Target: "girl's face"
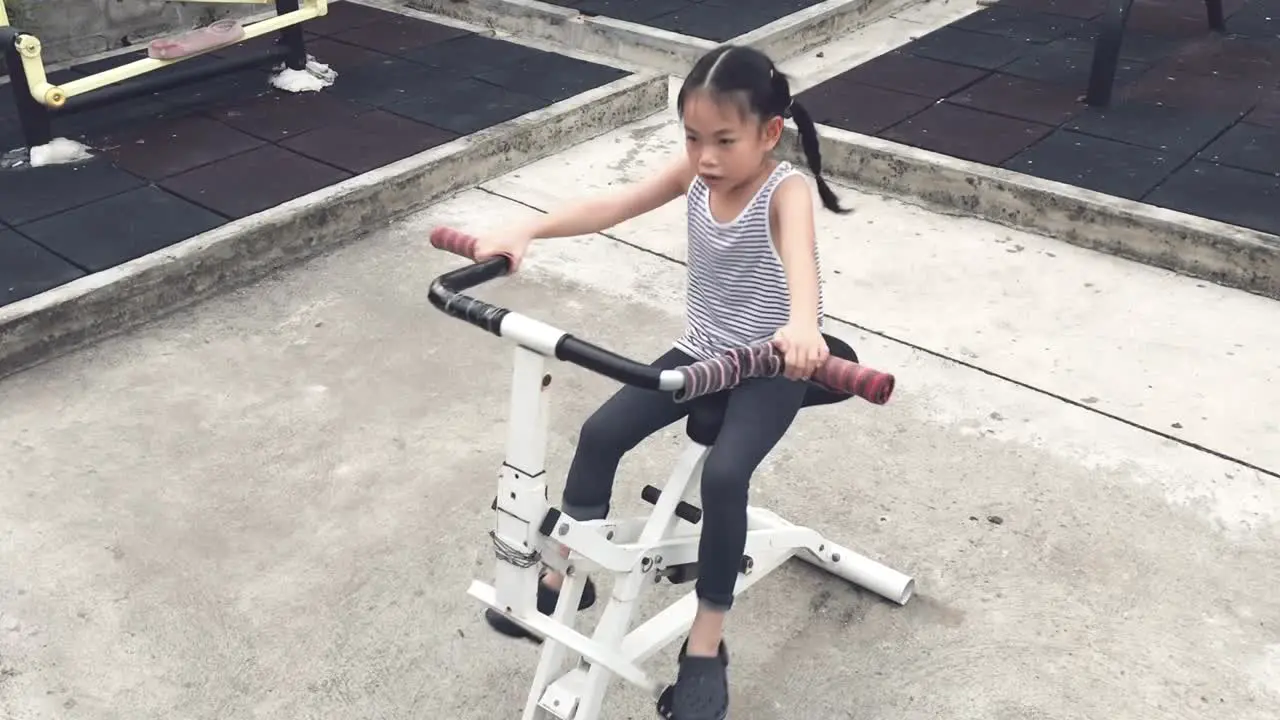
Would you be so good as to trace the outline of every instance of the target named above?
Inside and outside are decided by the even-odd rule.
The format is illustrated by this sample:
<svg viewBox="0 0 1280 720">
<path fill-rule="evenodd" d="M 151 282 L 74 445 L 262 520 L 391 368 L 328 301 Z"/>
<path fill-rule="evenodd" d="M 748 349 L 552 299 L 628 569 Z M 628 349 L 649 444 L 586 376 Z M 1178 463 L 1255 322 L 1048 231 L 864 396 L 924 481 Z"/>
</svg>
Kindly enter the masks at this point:
<svg viewBox="0 0 1280 720">
<path fill-rule="evenodd" d="M 686 97 L 683 109 L 683 118 L 686 134 L 686 150 L 691 164 L 709 187 L 734 188 L 753 179 L 780 138 L 782 129 L 782 119 L 777 116 L 764 123 L 731 98 L 713 96 L 699 89 Z"/>
</svg>

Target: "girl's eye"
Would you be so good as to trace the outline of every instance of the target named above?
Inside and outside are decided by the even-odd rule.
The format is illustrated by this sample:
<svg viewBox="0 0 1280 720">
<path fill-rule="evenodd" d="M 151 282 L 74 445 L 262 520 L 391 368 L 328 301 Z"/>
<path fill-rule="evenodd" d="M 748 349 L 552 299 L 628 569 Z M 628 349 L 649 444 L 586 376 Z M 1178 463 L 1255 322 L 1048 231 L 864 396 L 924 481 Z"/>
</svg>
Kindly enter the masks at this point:
<svg viewBox="0 0 1280 720">
<path fill-rule="evenodd" d="M 734 143 L 736 141 L 733 139 L 725 138 L 720 140 L 720 143 L 726 145 L 730 145 Z"/>
</svg>

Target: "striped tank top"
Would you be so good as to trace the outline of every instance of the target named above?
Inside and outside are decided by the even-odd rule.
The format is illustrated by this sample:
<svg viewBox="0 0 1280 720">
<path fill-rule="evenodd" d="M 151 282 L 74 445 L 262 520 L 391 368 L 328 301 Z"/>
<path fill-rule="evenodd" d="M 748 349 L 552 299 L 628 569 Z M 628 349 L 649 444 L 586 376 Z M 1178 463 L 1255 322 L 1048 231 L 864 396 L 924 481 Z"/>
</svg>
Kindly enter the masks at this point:
<svg viewBox="0 0 1280 720">
<path fill-rule="evenodd" d="M 784 268 L 775 244 L 770 222 L 770 209 L 773 193 L 781 182 L 797 172 L 789 163 L 781 162 L 738 217 L 727 223 L 718 222 L 711 213 L 709 188 L 700 177 L 695 177 L 688 190 L 687 327 L 675 344 L 677 349 L 697 359 L 711 359 L 733 348 L 768 340 L 790 320 L 790 293 Z M 818 309 L 820 326 L 823 318 L 822 286 L 820 282 Z M 819 261 L 815 245 L 815 262 Z"/>
</svg>

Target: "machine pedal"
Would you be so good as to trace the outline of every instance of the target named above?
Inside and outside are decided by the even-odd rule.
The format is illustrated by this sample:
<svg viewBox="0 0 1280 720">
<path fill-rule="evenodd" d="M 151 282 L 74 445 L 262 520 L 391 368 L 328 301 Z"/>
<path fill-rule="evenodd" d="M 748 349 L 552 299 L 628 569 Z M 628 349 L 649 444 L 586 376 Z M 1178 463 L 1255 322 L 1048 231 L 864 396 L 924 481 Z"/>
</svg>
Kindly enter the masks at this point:
<svg viewBox="0 0 1280 720">
<path fill-rule="evenodd" d="M 682 500 L 677 504 L 674 515 L 692 524 L 698 524 L 702 516 L 702 509 Z M 644 501 L 655 506 L 662 495 L 662 491 L 653 485 L 646 485 L 642 491 L 641 496 Z"/>
</svg>

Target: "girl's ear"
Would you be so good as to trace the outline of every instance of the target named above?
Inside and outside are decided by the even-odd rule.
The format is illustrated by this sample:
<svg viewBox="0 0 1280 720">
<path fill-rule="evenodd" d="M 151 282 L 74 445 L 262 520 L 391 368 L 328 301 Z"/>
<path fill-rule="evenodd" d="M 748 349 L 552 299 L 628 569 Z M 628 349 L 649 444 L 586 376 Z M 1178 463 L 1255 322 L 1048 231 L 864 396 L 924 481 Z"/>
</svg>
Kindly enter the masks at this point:
<svg viewBox="0 0 1280 720">
<path fill-rule="evenodd" d="M 770 150 L 773 149 L 781 139 L 784 125 L 784 119 L 780 116 L 775 116 L 766 122 L 764 130 L 766 142 Z"/>
</svg>

